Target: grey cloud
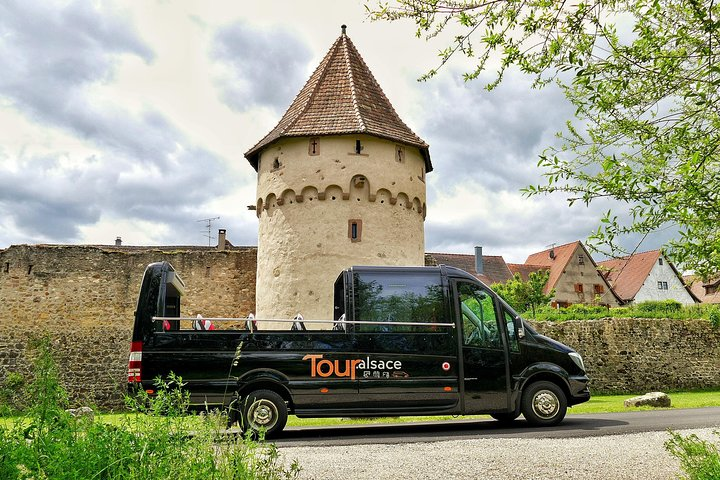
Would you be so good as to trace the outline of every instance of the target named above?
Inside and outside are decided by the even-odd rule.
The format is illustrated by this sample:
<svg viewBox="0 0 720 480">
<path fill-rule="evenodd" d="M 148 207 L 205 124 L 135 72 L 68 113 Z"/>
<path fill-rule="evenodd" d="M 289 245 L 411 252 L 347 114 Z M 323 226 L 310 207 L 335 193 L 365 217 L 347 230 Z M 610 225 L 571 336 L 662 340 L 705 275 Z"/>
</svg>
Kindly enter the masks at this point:
<svg viewBox="0 0 720 480">
<path fill-rule="evenodd" d="M 539 154 L 547 147 L 556 143 L 555 133 L 564 128 L 565 121 L 572 118 L 573 111 L 561 92 L 552 85 L 541 90 L 531 90 L 529 81 L 521 77 L 510 75 L 501 86 L 490 92 L 484 91 L 482 80 L 464 83 L 455 74 L 420 86 L 426 92 L 425 97 L 433 100 L 427 103 L 426 123 L 420 128 L 421 134 L 430 144 L 436 171 L 450 181 L 476 180 L 495 190 L 517 190 L 529 184 L 539 182 L 541 172 L 536 167 Z"/>
<path fill-rule="evenodd" d="M 230 107 L 238 111 L 244 111 L 256 105 L 266 106 L 279 111 L 288 107 L 294 97 L 307 79 L 306 67 L 312 57 L 311 50 L 295 32 L 279 29 L 274 31 L 257 29 L 244 22 L 237 22 L 220 29 L 215 35 L 212 53 L 213 57 L 229 67 L 231 74 L 217 79 L 217 83 L 221 97 Z"/>
<path fill-rule="evenodd" d="M 66 242 L 76 240 L 80 234 L 79 226 L 96 223 L 102 214 L 114 217 L 149 221 L 155 224 L 169 227 L 168 243 L 176 243 L 184 238 L 182 232 L 192 227 L 191 219 L 207 217 L 202 205 L 214 195 L 224 194 L 230 186 L 230 178 L 215 157 L 199 149 L 191 149 L 178 159 L 178 173 L 155 168 L 136 170 L 132 159 L 124 157 L 90 157 L 78 167 L 59 169 L 59 157 L 63 155 L 35 157 L 20 160 L 20 169 L 0 165 L 0 176 L 3 180 L 3 187 L 0 191 L 0 212 L 5 219 L 9 219 L 30 238 L 49 239 Z"/>
<path fill-rule="evenodd" d="M 44 156 L 24 157 L 22 153 L 14 159 L 20 168 L 7 167 L 11 162 L 0 163 L 0 175 L 3 185 L 0 195 L 0 213 L 27 237 L 34 240 L 67 241 L 78 240 L 81 225 L 92 225 L 102 216 L 143 220 L 169 228 L 168 243 L 180 242 L 189 219 L 213 216 L 202 207 L 208 201 L 227 192 L 231 187 L 251 180 L 234 178 L 216 155 L 194 144 L 161 113 L 149 110 L 136 115 L 122 109 L 120 98 L 113 104 L 93 102 L 88 86 L 111 79 L 118 54 L 131 53 L 150 62 L 154 54 L 138 37 L 132 24 L 110 11 L 95 8 L 86 2 L 77 2 L 59 7 L 55 4 L 5 2 L 0 7 L 0 98 L 8 99 L 16 109 L 30 119 L 61 129 L 87 141 L 99 150 L 95 156 L 84 159 L 71 158 L 82 165 L 70 168 L 61 166 L 59 159 L 68 155 L 60 150 Z"/>
</svg>

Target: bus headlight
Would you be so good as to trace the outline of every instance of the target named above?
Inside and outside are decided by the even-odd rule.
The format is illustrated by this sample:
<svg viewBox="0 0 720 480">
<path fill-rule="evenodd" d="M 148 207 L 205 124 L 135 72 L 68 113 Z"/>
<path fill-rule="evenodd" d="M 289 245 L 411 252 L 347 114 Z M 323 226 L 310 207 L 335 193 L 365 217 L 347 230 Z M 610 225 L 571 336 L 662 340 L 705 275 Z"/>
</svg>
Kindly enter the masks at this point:
<svg viewBox="0 0 720 480">
<path fill-rule="evenodd" d="M 575 352 L 571 352 L 568 354 L 575 364 L 584 372 L 586 371 L 585 369 L 583 360 L 581 355 Z"/>
</svg>

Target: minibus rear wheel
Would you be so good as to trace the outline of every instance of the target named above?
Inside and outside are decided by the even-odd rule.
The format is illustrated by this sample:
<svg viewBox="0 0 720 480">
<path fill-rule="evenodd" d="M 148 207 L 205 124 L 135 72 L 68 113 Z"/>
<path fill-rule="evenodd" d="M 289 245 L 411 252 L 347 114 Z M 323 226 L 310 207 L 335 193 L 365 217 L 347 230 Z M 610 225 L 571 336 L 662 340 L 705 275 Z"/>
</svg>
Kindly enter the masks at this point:
<svg viewBox="0 0 720 480">
<path fill-rule="evenodd" d="M 266 438 L 269 438 L 282 431 L 286 424 L 288 416 L 287 407 L 282 397 L 274 391 L 268 390 L 258 390 L 250 393 L 242 402 L 242 417 L 244 430 L 251 430 L 257 433 L 264 431 Z"/>
<path fill-rule="evenodd" d="M 556 425 L 562 421 L 565 416 L 567 409 L 567 400 L 565 394 L 561 388 L 554 383 L 547 381 L 538 381 L 528 386 L 523 393 L 521 408 L 523 415 L 529 424 L 533 426 L 551 426 Z"/>
</svg>

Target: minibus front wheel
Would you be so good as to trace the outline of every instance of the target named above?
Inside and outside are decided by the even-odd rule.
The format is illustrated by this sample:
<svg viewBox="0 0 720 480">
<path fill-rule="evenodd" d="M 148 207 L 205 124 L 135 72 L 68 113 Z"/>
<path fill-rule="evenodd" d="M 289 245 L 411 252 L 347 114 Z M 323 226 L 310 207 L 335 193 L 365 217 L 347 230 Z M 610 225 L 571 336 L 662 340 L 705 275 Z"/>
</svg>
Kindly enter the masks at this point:
<svg viewBox="0 0 720 480">
<path fill-rule="evenodd" d="M 554 383 L 547 381 L 538 381 L 528 386 L 523 393 L 521 408 L 523 415 L 529 424 L 533 426 L 551 426 L 556 425 L 562 421 L 565 416 L 567 409 L 567 401 L 566 396 L 562 389 Z"/>
</svg>

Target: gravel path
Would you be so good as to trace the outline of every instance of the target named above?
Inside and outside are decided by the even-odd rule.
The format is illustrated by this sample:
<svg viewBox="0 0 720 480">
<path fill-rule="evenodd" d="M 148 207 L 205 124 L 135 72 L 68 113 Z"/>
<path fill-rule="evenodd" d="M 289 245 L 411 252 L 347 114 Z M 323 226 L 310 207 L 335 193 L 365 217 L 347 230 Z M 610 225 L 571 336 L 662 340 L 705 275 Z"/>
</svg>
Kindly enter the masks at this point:
<svg viewBox="0 0 720 480">
<path fill-rule="evenodd" d="M 303 468 L 300 479 L 330 480 L 395 479 L 399 480 L 422 479 L 596 479 L 600 480 L 623 479 L 676 479 L 681 473 L 678 460 L 666 453 L 664 443 L 669 437 L 666 432 L 645 433 L 568 439 L 477 439 L 391 445 L 382 444 L 318 447 L 279 447 L 287 462 L 297 458 Z M 718 441 L 710 429 L 680 431 L 684 435 L 694 433 L 703 438 Z"/>
</svg>

